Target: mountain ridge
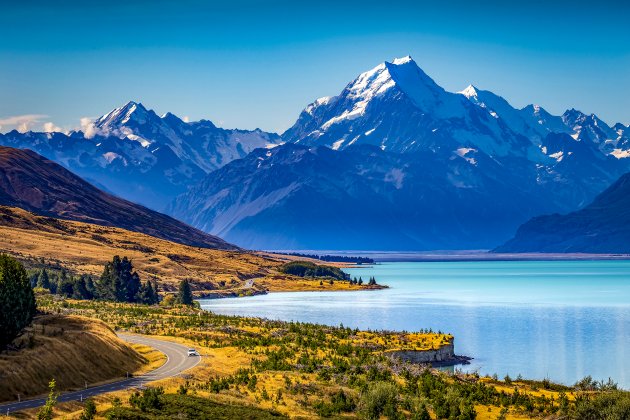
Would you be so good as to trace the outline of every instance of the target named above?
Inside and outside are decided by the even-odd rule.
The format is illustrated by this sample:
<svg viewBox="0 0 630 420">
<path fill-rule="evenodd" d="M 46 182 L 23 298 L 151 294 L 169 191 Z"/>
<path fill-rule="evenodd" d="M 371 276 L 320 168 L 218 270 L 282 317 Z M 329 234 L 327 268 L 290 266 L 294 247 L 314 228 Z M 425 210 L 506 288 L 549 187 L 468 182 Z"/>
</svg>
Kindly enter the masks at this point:
<svg viewBox="0 0 630 420">
<path fill-rule="evenodd" d="M 221 239 L 200 231 L 168 216 L 103 192 L 53 161 L 47 159 L 30 150 L 17 149 L 0 146 L 0 205 L 18 207 L 36 214 L 92 223 L 107 226 L 114 226 L 189 245 L 200 247 L 222 249 L 237 249 L 232 245 Z"/>
<path fill-rule="evenodd" d="M 550 253 L 554 252 L 571 253 L 630 253 L 630 173 L 622 176 L 608 188 L 596 197 L 593 202 L 580 210 L 563 215 L 559 214 L 544 215 L 533 218 L 519 227 L 514 237 L 492 251 L 496 253 L 525 252 L 537 252 Z"/>
<path fill-rule="evenodd" d="M 0 145 L 30 149 L 60 164 L 93 183 L 119 196 L 161 211 L 171 200 L 209 172 L 235 159 L 243 157 L 256 147 L 271 147 L 282 142 L 277 134 L 255 130 L 221 129 L 206 119 L 188 123 L 171 113 L 166 113 L 161 117 L 138 102 L 130 101 L 121 107 L 115 109 L 86 125 L 82 131 L 44 133 L 32 132 L 20 133 L 15 130 L 5 134 L 0 134 Z"/>
<path fill-rule="evenodd" d="M 201 229 L 220 235 L 241 246 L 266 249 L 384 249 L 407 250 L 492 248 L 510 238 L 518 226 L 531 217 L 547 212 L 568 212 L 587 204 L 621 174 L 629 169 L 630 162 L 602 152 L 595 141 L 571 137 L 575 133 L 562 119 L 533 104 L 518 111 L 498 95 L 471 87 L 465 94 L 446 92 L 418 67 L 410 56 L 381 64 L 357 76 L 337 96 L 321 98 L 306 106 L 294 126 L 281 135 L 287 143 L 270 150 L 259 149 L 207 175 L 205 179 L 175 200 L 167 211 Z"/>
</svg>

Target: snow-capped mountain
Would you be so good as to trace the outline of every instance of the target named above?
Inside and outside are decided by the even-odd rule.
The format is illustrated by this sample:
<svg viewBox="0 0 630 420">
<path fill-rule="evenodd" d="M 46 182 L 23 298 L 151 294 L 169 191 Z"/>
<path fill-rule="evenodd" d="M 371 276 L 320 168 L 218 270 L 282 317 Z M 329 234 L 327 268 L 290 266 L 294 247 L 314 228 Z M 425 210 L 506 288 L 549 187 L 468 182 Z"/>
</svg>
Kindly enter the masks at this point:
<svg viewBox="0 0 630 420">
<path fill-rule="evenodd" d="M 487 111 L 493 117 L 509 127 L 509 129 L 517 133 L 526 137 L 536 145 L 540 145 L 546 136 L 550 133 L 569 133 L 570 129 L 565 125 L 561 117 L 551 115 L 544 109 L 537 105 L 529 105 L 522 109 L 513 108 L 504 98 L 489 91 L 479 89 L 470 84 L 468 87 L 459 93 L 467 98 L 472 102 Z"/>
<path fill-rule="evenodd" d="M 538 105 L 530 105 L 520 109 L 514 108 L 503 98 L 489 91 L 480 90 L 471 85 L 457 93 L 447 92 L 422 71 L 410 56 L 383 63 L 357 77 L 338 96 L 321 98 L 308 105 L 300 115 L 296 123 L 283 134 L 285 141 L 308 145 L 326 145 L 334 149 L 343 149 L 354 144 L 371 144 L 393 152 L 431 150 L 437 153 L 452 152 L 460 148 L 472 148 L 495 158 L 525 158 L 552 170 L 559 157 L 545 142 L 550 135 L 554 147 L 558 147 L 558 135 L 571 148 L 570 142 L 584 140 L 593 145 L 605 156 L 613 156 L 620 159 L 630 156 L 630 140 L 628 127 L 619 124 L 611 128 L 594 115 L 588 116 L 572 109 L 561 116 L 554 116 Z"/>
<path fill-rule="evenodd" d="M 258 129 L 252 131 L 242 130 L 228 130 L 216 127 L 213 123 L 207 120 L 202 120 L 194 122 L 185 122 L 170 112 L 160 117 L 152 110 L 147 110 L 141 103 L 129 102 L 125 106 L 116 109 L 96 120 L 94 124 L 97 131 L 102 135 L 124 138 L 140 143 L 143 147 L 151 149 L 161 146 L 167 146 L 183 161 L 191 162 L 206 172 L 214 170 L 235 159 L 243 157 L 255 148 L 276 146 L 281 141 L 277 134 L 264 132 Z"/>
<path fill-rule="evenodd" d="M 394 152 L 406 152 L 424 150 L 455 150 L 460 147 L 471 147 L 493 156 L 505 156 L 509 154 L 526 155 L 530 143 L 500 123 L 487 112 L 469 101 L 464 96 L 446 91 L 425 74 L 409 56 L 383 63 L 361 75 L 349 84 L 338 96 L 319 99 L 310 105 L 303 111 L 294 125 L 282 135 L 285 141 L 312 146 L 325 145 L 337 150 L 357 144 L 367 144 L 379 146 L 383 150 Z"/>
<path fill-rule="evenodd" d="M 538 144 L 544 154 L 545 138 L 551 134 L 564 134 L 579 142 L 583 141 L 596 147 L 603 155 L 610 155 L 621 160 L 630 157 L 630 131 L 627 126 L 619 123 L 612 127 L 609 126 L 594 114 L 587 115 L 575 109 L 567 110 L 562 116 L 554 116 L 538 105 L 529 105 L 521 109 L 514 108 L 503 98 L 491 92 L 480 90 L 471 85 L 459 93 L 460 93 L 479 106 L 485 109 L 494 117 L 501 120 L 514 131 L 530 139 L 534 144 Z"/>
<path fill-rule="evenodd" d="M 246 247 L 281 249 L 428 249 L 492 247 L 507 239 L 527 217 L 554 211 L 570 211 L 585 205 L 630 167 L 630 161 L 601 147 L 615 131 L 621 139 L 628 131 L 626 126 L 600 132 L 590 128 L 604 124 L 599 120 L 551 115 L 541 107 L 532 105 L 518 110 L 498 95 L 471 86 L 459 93 L 447 92 L 422 71 L 409 56 L 381 64 L 350 82 L 338 96 L 320 98 L 307 106 L 294 125 L 281 136 L 288 143 L 272 150 L 258 150 L 211 173 L 199 184 L 178 198 L 168 211 L 195 226 Z"/>
<path fill-rule="evenodd" d="M 230 130 L 219 128 L 209 121 L 185 122 L 171 113 L 160 116 L 136 102 L 130 102 L 93 121 L 86 132 L 77 131 L 66 134 L 61 133 L 11 132 L 0 136 L 0 145 L 31 149 L 46 157 L 63 165 L 98 186 L 124 198 L 160 210 L 176 196 L 211 171 L 218 168 L 235 159 L 242 158 L 255 148 L 274 146 L 282 142 L 277 134 L 260 131 Z"/>
</svg>

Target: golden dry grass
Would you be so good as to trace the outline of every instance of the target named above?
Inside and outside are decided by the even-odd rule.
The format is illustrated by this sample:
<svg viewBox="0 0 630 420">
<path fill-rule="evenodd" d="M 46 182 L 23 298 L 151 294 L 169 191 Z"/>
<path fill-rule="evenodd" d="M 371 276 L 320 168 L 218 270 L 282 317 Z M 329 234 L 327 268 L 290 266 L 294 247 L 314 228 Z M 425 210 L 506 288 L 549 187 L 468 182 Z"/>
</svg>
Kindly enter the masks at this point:
<svg viewBox="0 0 630 420">
<path fill-rule="evenodd" d="M 58 390 L 69 390 L 84 387 L 86 381 L 91 384 L 124 377 L 127 372 L 135 372 L 146 362 L 145 358 L 116 336 L 112 329 L 101 321 L 78 316 L 56 315 L 37 316 L 34 322 L 21 337 L 14 341 L 15 349 L 0 353 L 0 401 L 8 401 L 17 399 L 17 393 L 24 399 L 46 393 L 50 379 L 55 379 Z"/>
<path fill-rule="evenodd" d="M 165 354 L 151 347 L 145 345 L 134 343 L 129 343 L 130 347 L 145 359 L 146 363 L 141 366 L 137 370 L 132 373 L 135 375 L 140 375 L 152 371 L 156 369 L 165 363 L 167 359 Z"/>
<path fill-rule="evenodd" d="M 271 291 L 355 290 L 368 289 L 366 285 L 360 286 L 337 281 L 332 286 L 325 280 L 320 287 L 320 280 L 304 279 L 279 273 L 274 268 L 295 257 L 239 251 L 225 251 L 194 247 L 171 242 L 140 233 L 117 228 L 38 216 L 21 209 L 0 206 L 0 253 L 6 253 L 15 257 L 30 267 L 55 266 L 63 267 L 76 274 L 90 274 L 98 276 L 102 273 L 103 265 L 117 255 L 130 257 L 142 280 L 156 277 L 164 291 L 174 291 L 181 279 L 188 279 L 197 297 L 214 291 L 219 296 L 231 295 L 236 296 Z"/>
</svg>

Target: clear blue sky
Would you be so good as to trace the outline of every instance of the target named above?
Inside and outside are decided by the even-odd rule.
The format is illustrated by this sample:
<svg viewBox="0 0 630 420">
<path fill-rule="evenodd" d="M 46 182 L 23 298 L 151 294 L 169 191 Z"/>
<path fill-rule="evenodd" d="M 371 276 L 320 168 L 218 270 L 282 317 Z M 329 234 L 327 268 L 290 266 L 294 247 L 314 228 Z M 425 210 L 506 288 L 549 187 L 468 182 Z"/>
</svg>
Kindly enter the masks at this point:
<svg viewBox="0 0 630 420">
<path fill-rule="evenodd" d="M 21 116 L 29 114 L 39 123 L 50 122 L 63 128 L 78 127 L 80 117 L 96 117 L 129 100 L 140 101 L 160 114 L 170 110 L 181 117 L 210 119 L 221 126 L 279 131 L 289 128 L 305 105 L 318 97 L 337 94 L 353 77 L 385 60 L 410 54 L 429 75 L 449 91 L 461 90 L 470 83 L 501 95 L 518 108 L 534 102 L 557 114 L 571 107 L 597 114 L 608 123 L 630 123 L 630 5 L 619 2 L 558 1 L 551 5 L 539 0 L 466 2 L 441 0 L 433 2 L 388 0 L 352 2 L 246 1 L 213 2 L 191 1 L 87 1 L 0 1 L 0 131 L 4 131 Z"/>
</svg>

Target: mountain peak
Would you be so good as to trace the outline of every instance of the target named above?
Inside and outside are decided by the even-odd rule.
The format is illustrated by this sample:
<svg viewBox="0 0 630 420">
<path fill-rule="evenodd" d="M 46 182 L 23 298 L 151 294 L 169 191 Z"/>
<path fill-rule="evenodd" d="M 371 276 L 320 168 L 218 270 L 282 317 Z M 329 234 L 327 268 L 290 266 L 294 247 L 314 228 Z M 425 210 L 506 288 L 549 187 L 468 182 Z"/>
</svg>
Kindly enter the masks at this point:
<svg viewBox="0 0 630 420">
<path fill-rule="evenodd" d="M 116 108 L 105 115 L 96 120 L 95 124 L 97 128 L 108 130 L 118 128 L 118 126 L 127 124 L 130 120 L 134 120 L 138 122 L 143 122 L 147 119 L 149 112 L 140 102 L 130 101 L 121 107 Z"/>
<path fill-rule="evenodd" d="M 457 93 L 461 94 L 470 99 L 470 98 L 478 96 L 478 90 L 474 85 L 470 84 L 464 90 L 457 92 Z"/>
<path fill-rule="evenodd" d="M 410 63 L 414 63 L 415 65 L 415 62 L 410 55 L 405 56 L 400 58 L 395 58 L 391 63 L 391 64 L 396 65 L 402 65 Z"/>
<path fill-rule="evenodd" d="M 184 123 L 184 121 L 174 114 L 170 112 L 167 112 L 161 116 L 161 119 L 167 122 L 168 123 L 174 123 L 179 124 Z"/>
</svg>

